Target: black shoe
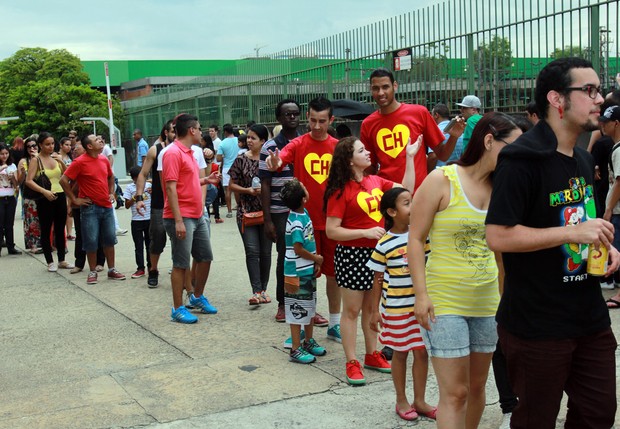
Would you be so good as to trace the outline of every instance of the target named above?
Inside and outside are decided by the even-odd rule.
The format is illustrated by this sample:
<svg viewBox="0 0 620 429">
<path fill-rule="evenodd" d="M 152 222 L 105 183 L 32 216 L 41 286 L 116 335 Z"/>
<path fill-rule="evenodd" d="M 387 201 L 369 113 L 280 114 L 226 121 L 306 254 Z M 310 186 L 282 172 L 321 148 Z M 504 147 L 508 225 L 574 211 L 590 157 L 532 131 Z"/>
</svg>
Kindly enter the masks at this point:
<svg viewBox="0 0 620 429">
<path fill-rule="evenodd" d="M 8 251 L 8 254 L 11 255 L 21 255 L 22 253 L 22 252 L 14 248 L 10 248 Z"/>
<path fill-rule="evenodd" d="M 149 288 L 156 288 L 158 285 L 158 274 L 159 274 L 158 270 L 149 270 L 147 283 Z"/>
<path fill-rule="evenodd" d="M 393 349 L 387 346 L 386 346 L 382 349 L 381 353 L 382 352 L 386 359 L 386 360 L 391 361 L 393 356 Z"/>
</svg>

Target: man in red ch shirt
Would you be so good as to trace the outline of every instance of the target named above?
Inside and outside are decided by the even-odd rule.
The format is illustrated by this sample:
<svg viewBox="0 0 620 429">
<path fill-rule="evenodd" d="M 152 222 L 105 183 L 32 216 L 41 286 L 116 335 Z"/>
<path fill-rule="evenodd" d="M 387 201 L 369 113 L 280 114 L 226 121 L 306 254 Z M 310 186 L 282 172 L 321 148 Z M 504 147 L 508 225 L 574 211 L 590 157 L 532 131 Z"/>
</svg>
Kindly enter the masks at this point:
<svg viewBox="0 0 620 429">
<path fill-rule="evenodd" d="M 417 153 L 414 159 L 416 177 L 415 186 L 416 190 L 427 175 L 426 156 L 429 147 L 436 154 L 438 159 L 446 161 L 453 151 L 458 138 L 463 133 L 464 127 L 463 119 L 459 119 L 449 132 L 450 138 L 444 142 L 445 136 L 437 125 L 427 108 L 421 105 L 401 103 L 396 100 L 395 95 L 398 85 L 392 73 L 386 69 L 381 68 L 373 71 L 370 77 L 370 86 L 372 97 L 380 108 L 362 122 L 360 139 L 371 154 L 372 172 L 382 177 L 397 183 L 401 181 L 405 167 L 406 155 L 405 148 L 409 139 L 414 142 L 419 135 L 423 134 L 423 145 Z"/>
<path fill-rule="evenodd" d="M 328 324 L 327 338 L 341 343 L 340 330 L 341 293 L 335 281 L 334 254 L 336 243 L 327 237 L 325 231 L 326 216 L 323 207 L 323 197 L 332 156 L 337 140 L 329 135 L 327 131 L 333 120 L 333 108 L 331 102 L 322 96 L 314 99 L 309 103 L 307 116 L 309 124 L 310 132 L 291 140 L 282 150 L 273 152 L 266 161 L 269 169 L 273 171 L 280 169 L 289 164 L 294 166 L 293 172 L 295 177 L 304 184 L 310 197 L 306 206 L 314 227 L 317 253 L 323 256 L 324 260 L 320 271 L 326 276 L 326 289 L 330 314 Z M 315 319 L 315 325 L 319 325 Z"/>
</svg>

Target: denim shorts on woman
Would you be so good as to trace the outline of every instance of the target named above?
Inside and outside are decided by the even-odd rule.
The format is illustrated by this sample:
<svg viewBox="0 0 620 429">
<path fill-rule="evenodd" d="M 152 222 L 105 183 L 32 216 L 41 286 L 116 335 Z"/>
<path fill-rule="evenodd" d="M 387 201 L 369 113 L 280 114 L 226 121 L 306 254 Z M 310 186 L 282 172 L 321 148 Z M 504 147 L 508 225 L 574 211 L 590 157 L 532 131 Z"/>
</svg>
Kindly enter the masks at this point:
<svg viewBox="0 0 620 429">
<path fill-rule="evenodd" d="M 107 208 L 92 204 L 80 207 L 82 246 L 84 252 L 89 253 L 96 252 L 100 243 L 103 248 L 114 246 L 117 242 L 114 219 L 114 209 L 111 207 Z"/>
<path fill-rule="evenodd" d="M 186 231 L 185 239 L 181 240 L 176 235 L 175 219 L 163 219 L 164 226 L 171 242 L 171 249 L 173 264 L 173 268 L 190 269 L 190 254 L 196 262 L 212 262 L 213 256 L 210 241 L 209 230 L 203 216 L 199 218 L 182 218 Z"/>
<path fill-rule="evenodd" d="M 431 323 L 431 331 L 420 327 L 423 339 L 429 353 L 432 357 L 445 358 L 457 358 L 467 356 L 471 353 L 491 353 L 495 351 L 498 338 L 496 321 L 494 316 L 488 317 L 467 317 L 452 315 L 441 315 L 436 317 L 436 321 Z"/>
</svg>

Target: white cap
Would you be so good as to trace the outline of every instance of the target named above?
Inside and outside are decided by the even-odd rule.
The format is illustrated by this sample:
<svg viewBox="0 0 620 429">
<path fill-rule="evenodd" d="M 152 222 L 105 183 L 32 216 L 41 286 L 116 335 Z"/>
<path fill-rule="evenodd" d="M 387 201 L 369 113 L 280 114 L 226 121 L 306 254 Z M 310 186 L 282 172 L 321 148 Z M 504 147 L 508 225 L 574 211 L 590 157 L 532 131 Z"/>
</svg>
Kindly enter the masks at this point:
<svg viewBox="0 0 620 429">
<path fill-rule="evenodd" d="M 457 106 L 466 107 L 471 107 L 480 109 L 481 107 L 481 102 L 479 98 L 477 96 L 473 95 L 468 95 L 463 98 L 463 99 L 461 103 L 456 103 Z"/>
</svg>

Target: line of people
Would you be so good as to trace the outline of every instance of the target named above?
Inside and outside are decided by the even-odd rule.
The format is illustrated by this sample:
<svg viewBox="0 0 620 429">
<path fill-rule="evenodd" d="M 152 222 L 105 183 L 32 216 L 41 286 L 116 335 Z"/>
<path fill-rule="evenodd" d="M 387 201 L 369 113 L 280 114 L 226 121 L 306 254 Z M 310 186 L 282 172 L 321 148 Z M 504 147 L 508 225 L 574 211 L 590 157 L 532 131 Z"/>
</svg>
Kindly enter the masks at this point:
<svg viewBox="0 0 620 429">
<path fill-rule="evenodd" d="M 516 117 L 497 112 L 481 113 L 481 101 L 471 94 L 458 103 L 461 113 L 452 123 L 447 106 L 438 104 L 430 113 L 425 107 L 396 100 L 398 85 L 390 71 L 378 68 L 370 75 L 370 92 L 379 109 L 362 122 L 360 137 L 333 138 L 328 132 L 334 119 L 331 101 L 319 96 L 307 104 L 308 133 L 298 134 L 301 106 L 293 99 L 282 100 L 274 110 L 282 131 L 272 140 L 265 125 L 252 124 L 247 131 L 247 151 L 240 153 L 228 126 L 219 148 L 207 147 L 198 117 L 182 113 L 164 125 L 159 142 L 146 151 L 141 169 L 131 170 L 135 185 L 127 188 L 127 206 L 133 210 L 132 232 L 137 243 L 150 242 L 146 268 L 137 258 L 138 272 L 148 269 L 148 287 L 158 286 L 158 263 L 168 236 L 172 249 L 172 320 L 182 323 L 197 323 L 191 307 L 207 315 L 218 312 L 204 294 L 212 260 L 208 196 L 222 179 L 228 194 L 238 193 L 237 225 L 243 242 L 251 293 L 250 306 L 267 304 L 272 242 L 278 253 L 276 272 L 277 321 L 287 321 L 291 333 L 284 345 L 292 362 L 308 364 L 329 352 L 318 341 L 314 326 L 327 324 L 326 338 L 341 343 L 345 354 L 345 378 L 352 386 L 365 384 L 364 368 L 392 375 L 396 396 L 395 412 L 403 420 L 436 419 L 438 428 L 476 428 L 485 408 L 485 387 L 492 362 L 505 418 L 500 428 L 554 428 L 563 392 L 569 395 L 566 427 L 610 428 L 616 412 L 614 337 L 598 278 L 587 272 L 588 246 L 609 248 L 608 277 L 620 266 L 613 212 L 620 195 L 614 174 L 618 158 L 610 148 L 613 183 L 602 219 L 597 217 L 593 158 L 576 145 L 579 134 L 601 129 L 616 142 L 620 137 L 620 107 L 612 104 L 601 111 L 600 81 L 589 61 L 568 57 L 549 63 L 539 74 L 534 97 L 539 122 L 531 129 Z M 88 283 L 96 282 L 96 248 L 102 243 L 111 279 L 125 279 L 114 267 L 113 177 L 100 140 L 90 135 L 82 140 L 86 155 L 75 159 L 57 180 L 69 201 L 81 209 L 82 239 L 90 267 Z M 430 405 L 425 396 L 429 357 L 439 384 L 439 404 Z M 317 278 L 324 274 L 329 315 L 325 320 L 316 312 Z M 409 401 L 406 384 L 408 353 L 412 352 L 413 402 Z M 365 349 L 363 363 L 357 359 L 356 344 L 360 316 Z M 56 163 L 46 143 L 42 145 L 47 169 Z M 222 161 L 222 171 L 211 171 L 214 160 Z M 46 260 L 51 253 L 49 242 L 43 242 Z M 29 170 L 36 169 L 37 160 L 31 160 Z M 386 348 L 377 350 L 377 338 Z"/>
</svg>

